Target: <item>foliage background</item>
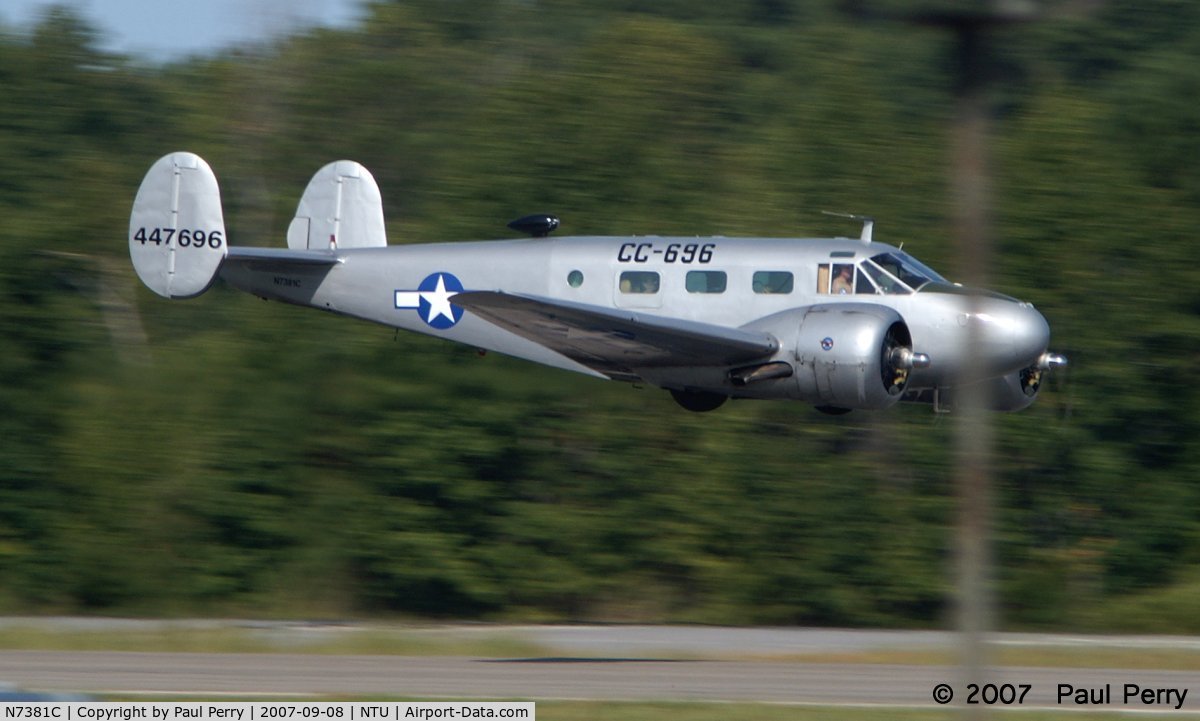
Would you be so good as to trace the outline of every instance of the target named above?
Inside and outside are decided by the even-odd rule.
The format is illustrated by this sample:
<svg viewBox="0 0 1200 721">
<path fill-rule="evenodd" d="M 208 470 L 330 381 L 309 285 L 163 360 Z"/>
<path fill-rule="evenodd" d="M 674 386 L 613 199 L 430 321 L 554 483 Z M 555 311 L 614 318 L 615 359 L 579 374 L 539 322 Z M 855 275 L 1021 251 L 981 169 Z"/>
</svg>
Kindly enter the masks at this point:
<svg viewBox="0 0 1200 721">
<path fill-rule="evenodd" d="M 275 44 L 160 65 L 98 51 L 95 31 L 68 9 L 51 11 L 30 33 L 0 33 L 0 611 L 128 614 L 379 615 L 497 619 L 934 626 L 945 623 L 951 595 L 951 419 L 915 407 L 832 419 L 797 404 L 738 402 L 703 417 L 679 411 L 664 393 L 590 379 L 255 299 L 218 287 L 197 301 L 165 303 L 141 287 L 128 265 L 125 240 L 131 200 L 146 168 L 169 150 L 190 149 L 208 158 L 222 183 L 229 235 L 236 244 L 278 244 L 308 176 L 331 158 L 360 158 L 381 182 L 392 243 L 502 237 L 506 220 L 540 209 L 559 214 L 568 233 L 827 235 L 852 232 L 818 210 L 867 211 L 880 219 L 877 233 L 953 276 L 946 170 L 954 55 L 944 34 L 908 25 L 866 20 L 830 2 L 743 0 L 715 3 L 627 0 L 414 0 L 369 3 L 361 27 L 288 37 Z M 1025 26 L 1002 37 L 1003 81 L 995 99 L 996 259 L 992 287 L 1038 303 L 1072 365 L 1029 411 L 998 418 L 996 551 L 1004 626 L 1200 631 L 1200 505 L 1197 498 L 1200 304 L 1192 240 L 1200 220 L 1200 5 L 1182 0 L 1112 1 L 1090 15 Z"/>
</svg>

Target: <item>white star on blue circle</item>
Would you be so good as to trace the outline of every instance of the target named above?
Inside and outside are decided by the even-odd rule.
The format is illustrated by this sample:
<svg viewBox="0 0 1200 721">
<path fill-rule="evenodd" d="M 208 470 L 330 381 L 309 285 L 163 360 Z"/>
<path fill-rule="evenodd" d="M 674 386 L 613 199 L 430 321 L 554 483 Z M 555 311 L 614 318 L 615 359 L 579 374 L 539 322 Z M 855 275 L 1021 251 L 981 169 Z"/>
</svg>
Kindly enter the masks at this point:
<svg viewBox="0 0 1200 721">
<path fill-rule="evenodd" d="M 464 290 L 464 286 L 452 273 L 438 272 L 429 275 L 421 282 L 416 291 L 395 290 L 395 308 L 400 309 L 415 309 L 424 322 L 432 328 L 443 330 L 453 327 L 461 320 L 464 310 L 449 301 L 453 296 Z"/>
</svg>

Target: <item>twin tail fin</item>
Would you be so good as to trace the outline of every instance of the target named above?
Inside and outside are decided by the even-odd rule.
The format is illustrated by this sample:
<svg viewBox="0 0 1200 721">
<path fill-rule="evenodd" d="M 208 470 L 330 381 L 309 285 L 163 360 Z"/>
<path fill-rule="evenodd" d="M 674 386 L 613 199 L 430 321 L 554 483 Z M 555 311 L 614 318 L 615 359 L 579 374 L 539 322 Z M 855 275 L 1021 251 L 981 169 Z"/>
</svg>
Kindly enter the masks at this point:
<svg viewBox="0 0 1200 721">
<path fill-rule="evenodd" d="M 140 279 L 158 295 L 169 298 L 187 298 L 202 294 L 211 284 L 228 251 L 219 188 L 213 171 L 203 159 L 193 153 L 175 152 L 161 158 L 152 165 L 139 189 L 132 209 L 129 232 L 129 246 L 132 263 Z"/>
<path fill-rule="evenodd" d="M 221 266 L 230 255 L 218 184 L 211 167 L 198 154 L 174 151 L 152 164 L 138 191 L 131 215 L 129 233 L 130 256 L 135 270 L 142 282 L 158 295 L 169 298 L 190 298 L 204 293 L 213 283 Z M 297 255 L 316 250 L 326 259 L 331 251 L 352 248 L 384 247 L 387 243 L 380 191 L 371 173 L 357 162 L 342 160 L 330 163 L 318 171 L 307 186 L 287 233 L 288 250 L 233 248 L 234 257 L 278 255 L 280 261 L 306 262 Z"/>
</svg>

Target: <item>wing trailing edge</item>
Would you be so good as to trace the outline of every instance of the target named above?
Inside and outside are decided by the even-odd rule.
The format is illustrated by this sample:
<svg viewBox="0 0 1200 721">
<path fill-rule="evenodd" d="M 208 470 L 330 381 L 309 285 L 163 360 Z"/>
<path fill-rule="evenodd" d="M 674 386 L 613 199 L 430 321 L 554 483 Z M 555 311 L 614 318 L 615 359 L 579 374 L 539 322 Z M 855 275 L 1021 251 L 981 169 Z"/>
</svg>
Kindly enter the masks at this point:
<svg viewBox="0 0 1200 721">
<path fill-rule="evenodd" d="M 627 379 L 639 368 L 693 366 L 725 366 L 769 357 L 779 349 L 778 341 L 770 334 L 540 297 L 491 291 L 469 291 L 454 295 L 453 302 L 486 320 L 609 376 Z"/>
</svg>

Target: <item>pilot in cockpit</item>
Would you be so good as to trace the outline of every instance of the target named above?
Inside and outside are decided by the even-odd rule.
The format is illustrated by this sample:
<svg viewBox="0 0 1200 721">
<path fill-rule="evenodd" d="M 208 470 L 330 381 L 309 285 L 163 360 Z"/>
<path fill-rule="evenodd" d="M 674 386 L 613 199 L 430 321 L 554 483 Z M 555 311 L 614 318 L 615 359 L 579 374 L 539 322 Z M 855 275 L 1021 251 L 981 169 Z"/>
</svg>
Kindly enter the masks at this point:
<svg viewBox="0 0 1200 721">
<path fill-rule="evenodd" d="M 832 294 L 851 294 L 854 292 L 853 285 L 853 266 L 848 264 L 835 266 L 837 274 L 832 283 Z"/>
</svg>

